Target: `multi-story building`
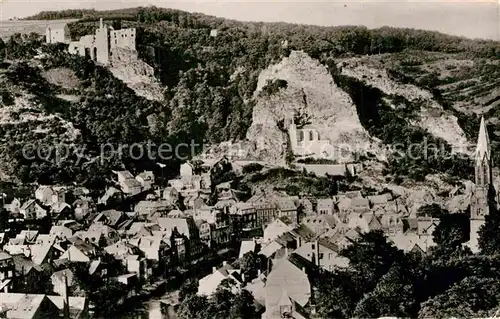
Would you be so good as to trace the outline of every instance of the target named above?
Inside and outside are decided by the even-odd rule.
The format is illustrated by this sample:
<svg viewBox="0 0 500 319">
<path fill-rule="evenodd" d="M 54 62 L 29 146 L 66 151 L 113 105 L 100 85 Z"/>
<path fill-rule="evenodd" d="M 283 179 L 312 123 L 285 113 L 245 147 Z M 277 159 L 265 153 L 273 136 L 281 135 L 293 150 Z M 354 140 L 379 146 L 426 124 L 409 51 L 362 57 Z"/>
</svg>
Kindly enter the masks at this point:
<svg viewBox="0 0 500 319">
<path fill-rule="evenodd" d="M 15 276 L 15 264 L 12 256 L 5 252 L 0 252 L 0 292 L 9 292 L 13 285 L 13 280 Z"/>
</svg>

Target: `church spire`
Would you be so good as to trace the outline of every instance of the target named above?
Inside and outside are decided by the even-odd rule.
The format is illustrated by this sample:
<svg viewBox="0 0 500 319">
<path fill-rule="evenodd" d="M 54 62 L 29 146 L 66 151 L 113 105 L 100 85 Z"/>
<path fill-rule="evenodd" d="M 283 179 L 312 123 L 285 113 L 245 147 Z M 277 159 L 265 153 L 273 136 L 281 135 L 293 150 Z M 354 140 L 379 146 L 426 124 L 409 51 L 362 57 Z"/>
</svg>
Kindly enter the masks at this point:
<svg viewBox="0 0 500 319">
<path fill-rule="evenodd" d="M 475 154 L 476 165 L 480 163 L 483 163 L 485 159 L 488 161 L 490 160 L 490 147 L 488 133 L 486 129 L 485 120 L 484 122 L 484 117 L 482 117 L 480 127 L 477 145 L 476 149 Z"/>
</svg>

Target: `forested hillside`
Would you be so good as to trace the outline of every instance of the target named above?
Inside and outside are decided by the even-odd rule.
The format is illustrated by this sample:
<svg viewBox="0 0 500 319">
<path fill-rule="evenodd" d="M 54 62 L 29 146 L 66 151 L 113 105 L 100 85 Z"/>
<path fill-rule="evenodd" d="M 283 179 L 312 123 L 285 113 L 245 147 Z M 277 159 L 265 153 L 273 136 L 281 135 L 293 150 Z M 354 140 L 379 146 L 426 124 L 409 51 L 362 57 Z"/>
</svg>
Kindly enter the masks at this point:
<svg viewBox="0 0 500 319">
<path fill-rule="evenodd" d="M 251 123 L 255 89 L 260 72 L 272 63 L 276 63 L 293 50 L 302 50 L 329 67 L 335 82 L 347 92 L 355 103 L 364 126 L 372 135 L 387 143 L 418 141 L 427 136 L 433 140 L 440 139 L 411 123 L 413 114 L 420 107 L 410 102 L 403 110 L 394 110 L 385 101 L 387 97 L 397 99 L 373 87 L 369 82 L 343 76 L 335 64 L 347 58 L 360 56 L 382 60 L 380 68 L 386 69 L 394 81 L 413 84 L 431 91 L 442 106 L 457 117 L 469 140 L 475 139 L 478 118 L 470 112 L 490 104 L 489 114 L 496 114 L 498 94 L 494 92 L 495 81 L 490 80 L 499 70 L 500 46 L 498 42 L 467 39 L 445 35 L 436 32 L 386 27 L 372 30 L 362 27 L 322 27 L 275 23 L 251 23 L 234 21 L 198 14 L 152 7 L 111 11 L 73 10 L 57 12 L 44 12 L 28 19 L 55 19 L 78 18 L 82 20 L 69 25 L 71 36 L 76 39 L 95 30 L 101 17 L 116 28 L 125 27 L 138 27 L 138 49 L 140 58 L 153 66 L 157 77 L 166 88 L 163 102 L 151 102 L 139 97 L 104 69 L 82 59 L 64 54 L 61 47 L 43 46 L 48 55 L 42 62 L 42 68 L 32 67 L 34 73 L 57 67 L 64 67 L 73 71 L 82 83 L 70 93 L 80 97 L 78 101 L 55 103 L 52 98 L 66 89 L 48 84 L 39 94 L 44 113 L 57 113 L 72 123 L 81 133 L 79 142 L 87 146 L 90 160 L 97 153 L 98 145 L 107 142 L 118 144 L 144 143 L 148 140 L 177 143 L 191 141 L 217 143 L 222 141 L 243 139 Z M 451 157 L 441 162 L 407 159 L 390 160 L 387 172 L 401 178 L 408 177 L 420 180 L 426 173 L 445 172 L 463 177 L 470 177 L 470 164 L 467 160 Z M 424 52 L 439 53 L 436 63 L 452 56 L 470 60 L 481 67 L 468 72 L 472 67 L 457 66 L 454 72 L 460 76 L 443 78 L 437 73 L 436 68 L 413 60 Z M 35 40 L 16 36 L 3 45 L 10 64 L 3 67 L 19 73 L 16 60 L 27 61 L 36 54 L 36 48 L 42 46 Z M 135 170 L 150 167 L 153 163 L 137 163 L 123 158 L 104 167 L 94 161 L 92 171 L 101 172 L 110 167 L 123 164 Z M 77 170 L 58 167 L 62 172 L 45 176 L 44 180 L 56 182 L 75 174 Z M 457 105 L 458 100 L 473 100 L 486 92 L 494 95 L 481 102 Z M 40 178 L 33 171 L 25 180 L 34 181 Z M 455 94 L 460 87 L 464 92 L 467 87 L 472 87 L 466 95 Z M 498 146 L 496 134 L 491 134 L 494 151 Z M 212 29 L 218 29 L 217 37 L 209 36 Z"/>
<path fill-rule="evenodd" d="M 252 121 L 252 113 L 257 99 L 254 95 L 261 71 L 289 55 L 292 50 L 302 50 L 326 66 L 333 82 L 351 98 L 363 128 L 385 145 L 400 144 L 406 146 L 424 139 L 444 146 L 439 156 L 430 158 L 388 157 L 384 172 L 388 181 L 395 184 L 405 180 L 423 180 L 428 173 L 447 173 L 448 177 L 469 178 L 472 172 L 470 159 L 453 155 L 451 143 L 457 139 L 442 133 L 452 121 L 439 122 L 440 117 L 448 116 L 457 122 L 469 142 L 474 144 L 479 124 L 479 114 L 483 113 L 490 124 L 497 124 L 500 109 L 498 85 L 500 42 L 471 40 L 428 31 L 388 28 L 369 30 L 363 27 L 321 27 L 274 23 L 245 23 L 167 9 L 138 8 L 105 12 L 79 10 L 41 13 L 31 19 L 54 19 L 77 18 L 82 20 L 69 26 L 73 38 L 93 32 L 100 17 L 115 27 L 137 27 L 139 32 L 138 55 L 154 68 L 157 77 L 166 88 L 163 100 L 154 102 L 138 96 L 106 69 L 86 59 L 66 54 L 64 45 L 45 45 L 35 36 L 15 36 L 0 45 L 1 111 L 0 115 L 1 165 L 2 180 L 14 177 L 20 182 L 65 183 L 74 182 L 102 188 L 111 169 L 125 167 L 135 171 L 154 167 L 155 160 L 134 160 L 125 155 L 104 159 L 98 157 L 103 144 L 140 144 L 169 142 L 175 144 L 191 141 L 217 143 L 222 141 L 244 139 Z M 436 245 L 425 254 L 405 253 L 386 241 L 382 233 L 377 231 L 364 234 L 340 254 L 350 259 L 350 268 L 326 272 L 317 269 L 310 275 L 313 292 L 310 304 L 319 318 L 371 318 L 393 316 L 412 318 L 487 317 L 495 313 L 500 303 L 500 236 L 500 213 L 492 206 L 480 235 L 480 253 L 474 256 L 464 244 L 469 238 L 469 217 L 467 211 L 451 214 L 435 205 L 417 212 L 442 218 L 433 235 Z M 262 167 L 238 181 L 240 190 L 250 192 L 250 187 L 273 185 L 294 195 L 330 196 L 352 187 L 357 178 L 334 181 L 282 169 L 260 171 Z M 229 298 L 216 304 L 196 296 L 183 301 L 179 313 L 186 318 L 235 317 Z M 75 152 L 61 161 L 29 160 L 21 152 L 25 145 L 41 143 L 69 143 Z M 489 124 L 491 144 L 495 164 L 500 160 L 500 134 Z M 279 94 L 287 85 L 281 80 L 262 90 L 268 95 Z M 424 126 L 426 120 L 442 123 L 445 129 L 433 130 Z M 170 159 L 168 173 L 175 174 L 175 161 Z M 212 29 L 218 29 L 217 37 L 209 36 Z M 422 91 L 430 94 L 426 99 L 420 98 Z M 417 149 L 420 155 L 428 150 Z"/>
</svg>

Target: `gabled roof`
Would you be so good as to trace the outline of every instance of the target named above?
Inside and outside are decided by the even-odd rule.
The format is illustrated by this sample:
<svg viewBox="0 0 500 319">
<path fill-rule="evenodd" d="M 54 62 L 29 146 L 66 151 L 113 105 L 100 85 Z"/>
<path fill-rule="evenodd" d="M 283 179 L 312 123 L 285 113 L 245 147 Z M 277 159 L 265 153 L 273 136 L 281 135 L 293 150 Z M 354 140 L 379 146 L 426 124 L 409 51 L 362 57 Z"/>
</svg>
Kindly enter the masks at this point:
<svg viewBox="0 0 500 319">
<path fill-rule="evenodd" d="M 375 195 L 373 196 L 368 196 L 368 200 L 374 205 L 382 205 L 387 204 L 388 200 L 388 199 L 387 195 Z"/>
<path fill-rule="evenodd" d="M 301 237 L 302 238 L 307 241 L 312 240 L 316 235 L 312 230 L 305 225 L 302 224 L 290 232 L 292 235 Z"/>
<path fill-rule="evenodd" d="M 126 170 L 122 171 L 116 171 L 115 173 L 119 176 L 120 176 L 125 179 L 134 179 L 134 177 L 131 173 L 130 171 Z"/>
<path fill-rule="evenodd" d="M 31 199 L 29 200 L 22 205 L 20 209 L 22 210 L 26 209 L 32 205 L 37 203 L 36 202 L 34 199 Z"/>
<path fill-rule="evenodd" d="M 311 286 L 307 274 L 300 269 L 288 260 L 286 259 L 281 259 L 276 264 L 268 275 L 266 285 L 266 308 L 272 307 L 278 304 L 281 298 L 283 289 L 287 290 L 290 297 L 302 306 L 306 305 L 309 301 L 311 290 Z"/>
<path fill-rule="evenodd" d="M 329 198 L 325 198 L 323 199 L 318 199 L 317 201 L 317 205 L 318 209 L 321 208 L 329 208 L 334 206 L 334 202 L 333 199 Z"/>
</svg>

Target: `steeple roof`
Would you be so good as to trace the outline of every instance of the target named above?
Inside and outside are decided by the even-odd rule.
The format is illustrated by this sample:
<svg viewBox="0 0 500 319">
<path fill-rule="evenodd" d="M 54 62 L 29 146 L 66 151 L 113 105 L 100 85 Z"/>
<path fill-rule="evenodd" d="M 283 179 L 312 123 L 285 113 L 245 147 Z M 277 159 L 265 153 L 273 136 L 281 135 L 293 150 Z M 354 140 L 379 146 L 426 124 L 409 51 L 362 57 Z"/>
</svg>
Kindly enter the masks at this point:
<svg viewBox="0 0 500 319">
<path fill-rule="evenodd" d="M 488 133 L 486 129 L 485 120 L 484 122 L 484 117 L 482 117 L 480 127 L 477 145 L 475 154 L 475 158 L 476 162 L 482 162 L 485 157 L 488 161 L 490 158 L 490 149 Z"/>
</svg>

